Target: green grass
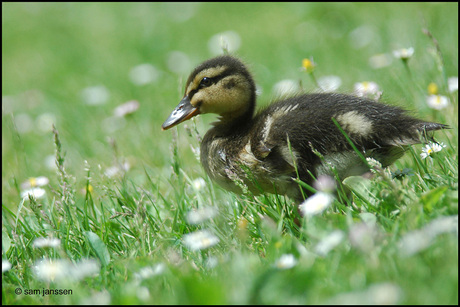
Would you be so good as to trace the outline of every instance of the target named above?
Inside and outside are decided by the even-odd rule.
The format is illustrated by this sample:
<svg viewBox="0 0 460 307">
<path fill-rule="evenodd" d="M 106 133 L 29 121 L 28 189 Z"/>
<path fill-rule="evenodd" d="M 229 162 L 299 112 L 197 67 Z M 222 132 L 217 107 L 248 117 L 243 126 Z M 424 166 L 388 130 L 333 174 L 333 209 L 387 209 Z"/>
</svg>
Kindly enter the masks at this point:
<svg viewBox="0 0 460 307">
<path fill-rule="evenodd" d="M 449 93 L 446 78 L 458 75 L 458 3 L 208 3 L 196 4 L 174 3 L 78 3 L 2 3 L 2 259 L 12 266 L 2 274 L 2 304 L 19 304 L 255 304 L 392 303 L 405 304 L 458 304 L 458 193 L 458 92 Z M 203 116 L 164 133 L 160 126 L 181 98 L 185 81 L 192 67 L 211 56 L 207 43 L 214 34 L 230 30 L 238 32 L 242 43 L 236 53 L 249 63 L 261 92 L 259 106 L 274 100 L 273 85 L 283 79 L 299 80 L 306 91 L 315 91 L 314 81 L 300 69 L 302 59 L 312 57 L 316 63 L 315 78 L 334 74 L 343 80 L 339 92 L 352 92 L 354 82 L 375 81 L 383 92 L 382 100 L 408 108 L 419 118 L 448 124 L 452 129 L 436 133 L 436 139 L 448 146 L 426 159 L 421 159 L 422 145 L 415 146 L 387 170 L 379 170 L 373 179 L 349 178 L 343 184 L 353 190 L 351 200 L 339 199 L 321 214 L 303 220 L 300 228 L 293 221 L 297 214 L 292 201 L 279 195 L 235 195 L 214 185 L 205 174 L 193 150 L 199 147 L 199 136 L 203 136 L 215 116 Z M 406 67 L 399 59 L 380 69 L 369 67 L 369 57 L 412 45 L 416 51 Z M 185 234 L 205 228 L 220 241 L 209 248 L 195 251 L 184 243 Z M 129 80 L 130 69 L 145 62 L 153 65 L 159 73 L 156 81 L 139 87 Z M 22 183 L 40 175 L 48 178 L 44 198 L 22 198 Z M 426 105 L 427 87 L 433 81 L 450 101 L 449 107 L 433 111 Z M 105 104 L 89 105 L 82 100 L 83 88 L 102 85 L 110 94 Z M 204 207 L 216 208 L 216 215 L 198 224 L 187 223 L 189 210 Z M 113 119 L 113 108 L 129 100 L 139 100 L 140 110 L 121 119 Z M 190 59 L 179 72 L 171 71 L 167 61 L 172 51 L 181 51 Z M 35 289 L 70 289 L 70 295 L 25 295 Z M 58 247 L 35 247 L 38 237 L 59 238 Z M 35 273 L 41 259 L 51 259 L 64 265 Z M 292 254 L 297 262 L 283 269 L 278 261 L 284 254 Z M 129 163 L 129 168 L 109 177 L 107 169 Z M 85 259 L 96 260 L 96 266 L 84 265 Z M 319 247 L 336 237 L 335 244 Z M 434 39 L 423 33 L 428 28 Z"/>
</svg>

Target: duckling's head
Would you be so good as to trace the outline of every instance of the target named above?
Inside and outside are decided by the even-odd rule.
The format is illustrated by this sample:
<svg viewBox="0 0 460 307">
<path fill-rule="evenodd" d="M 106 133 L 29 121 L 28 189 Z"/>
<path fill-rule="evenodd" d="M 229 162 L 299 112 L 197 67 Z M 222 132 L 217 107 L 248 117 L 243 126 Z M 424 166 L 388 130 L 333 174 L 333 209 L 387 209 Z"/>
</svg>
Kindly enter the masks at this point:
<svg viewBox="0 0 460 307">
<path fill-rule="evenodd" d="M 255 105 L 255 84 L 250 74 L 244 64 L 238 59 L 228 55 L 224 55 L 207 60 L 194 69 L 187 80 L 185 93 L 183 98 L 161 127 L 164 130 L 168 129 L 199 114 L 212 113 L 221 115 L 220 123 L 231 126 L 245 122 L 253 116 Z"/>
</svg>

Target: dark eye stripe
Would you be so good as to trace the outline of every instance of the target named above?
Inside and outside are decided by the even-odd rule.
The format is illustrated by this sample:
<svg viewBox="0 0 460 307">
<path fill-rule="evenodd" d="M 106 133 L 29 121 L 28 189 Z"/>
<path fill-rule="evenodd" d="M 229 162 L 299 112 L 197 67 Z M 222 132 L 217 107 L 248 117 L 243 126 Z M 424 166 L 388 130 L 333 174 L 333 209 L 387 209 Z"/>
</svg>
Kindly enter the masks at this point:
<svg viewBox="0 0 460 307">
<path fill-rule="evenodd" d="M 219 82 L 222 79 L 232 74 L 232 71 L 228 70 L 224 70 L 221 74 L 212 78 L 214 84 Z"/>
<path fill-rule="evenodd" d="M 219 81 L 233 73 L 231 70 L 224 70 L 222 73 L 216 76 L 212 77 L 205 77 L 200 81 L 199 88 L 202 88 L 210 86 L 210 85 L 218 83 Z"/>
<path fill-rule="evenodd" d="M 224 78 L 235 73 L 235 71 L 230 69 L 226 69 L 228 70 L 225 70 L 220 74 L 216 76 L 212 77 L 203 77 L 198 85 L 198 87 L 197 88 L 190 91 L 188 95 L 190 99 L 201 89 L 212 85 L 217 83 Z M 211 82 L 207 85 L 202 85 L 202 83 L 204 79 L 210 80 Z"/>
</svg>

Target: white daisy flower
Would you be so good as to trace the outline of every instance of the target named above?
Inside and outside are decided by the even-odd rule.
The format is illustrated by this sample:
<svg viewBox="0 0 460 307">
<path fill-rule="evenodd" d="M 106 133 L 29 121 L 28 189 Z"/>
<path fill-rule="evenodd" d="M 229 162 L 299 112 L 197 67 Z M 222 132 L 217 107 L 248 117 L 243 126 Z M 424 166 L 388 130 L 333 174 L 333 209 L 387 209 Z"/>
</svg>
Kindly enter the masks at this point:
<svg viewBox="0 0 460 307">
<path fill-rule="evenodd" d="M 167 266 L 163 263 L 159 263 L 153 266 L 149 266 L 141 268 L 139 272 L 135 273 L 134 272 L 134 277 L 139 280 L 142 280 L 150 278 L 154 276 L 162 274 L 165 270 Z"/>
<path fill-rule="evenodd" d="M 371 68 L 376 69 L 382 68 L 390 65 L 392 61 L 393 58 L 388 54 L 377 54 L 375 55 L 370 57 L 368 62 Z"/>
<path fill-rule="evenodd" d="M 115 165 L 107 168 L 104 173 L 107 177 L 112 178 L 119 175 L 120 174 L 126 173 L 130 168 L 130 164 L 129 163 L 125 161 L 125 162 L 119 165 Z"/>
<path fill-rule="evenodd" d="M 375 27 L 367 25 L 362 25 L 352 30 L 349 34 L 349 38 L 351 46 L 355 49 L 360 49 L 374 42 L 378 39 Z"/>
<path fill-rule="evenodd" d="M 357 96 L 364 97 L 368 97 L 372 95 L 376 95 L 379 94 L 379 87 L 376 82 L 368 81 L 362 81 L 364 82 L 359 82 L 354 84 L 354 90 Z"/>
<path fill-rule="evenodd" d="M 187 234 L 185 234 L 183 238 L 183 242 L 187 247 L 188 248 L 193 251 L 196 251 L 204 249 L 211 247 L 215 245 L 219 242 L 219 238 L 207 230 L 200 230 Z"/>
<path fill-rule="evenodd" d="M 421 229 L 411 231 L 405 234 L 400 240 L 398 244 L 400 253 L 404 256 L 410 256 L 415 254 L 429 247 L 434 242 L 436 237 L 444 233 L 455 233 L 458 237 L 458 215 L 453 216 L 440 217 L 434 220 Z"/>
<path fill-rule="evenodd" d="M 71 270 L 72 264 L 71 262 L 65 259 L 58 259 L 54 260 L 48 259 L 43 259 L 36 262 L 32 268 L 35 276 L 39 279 L 46 282 L 55 281 L 61 281 L 68 278 Z"/>
<path fill-rule="evenodd" d="M 394 57 L 404 60 L 406 60 L 413 56 L 414 52 L 414 48 L 412 47 L 408 48 L 403 48 L 398 50 L 394 50 L 393 53 Z"/>
<path fill-rule="evenodd" d="M 330 176 L 326 175 L 320 175 L 316 178 L 318 179 L 313 183 L 313 187 L 317 190 L 322 192 L 331 193 L 336 189 L 336 182 L 334 178 Z"/>
<path fill-rule="evenodd" d="M 12 266 L 10 262 L 6 259 L 2 259 L 2 273 L 3 273 L 11 269 Z"/>
<path fill-rule="evenodd" d="M 199 224 L 207 220 L 212 218 L 217 214 L 217 210 L 215 208 L 211 207 L 201 207 L 203 208 L 194 209 L 188 212 L 186 216 L 187 223 L 190 224 L 194 225 L 195 224 Z"/>
<path fill-rule="evenodd" d="M 136 111 L 137 111 L 140 105 L 138 101 L 134 100 L 132 100 L 117 106 L 114 110 L 114 116 L 118 117 L 122 117 L 135 112 Z"/>
<path fill-rule="evenodd" d="M 191 70 L 192 66 L 192 62 L 187 54 L 181 51 L 172 51 L 168 53 L 167 58 L 167 66 L 170 71 L 179 75 L 187 73 Z"/>
<path fill-rule="evenodd" d="M 297 261 L 293 254 L 283 254 L 275 263 L 275 267 L 281 269 L 289 269 L 293 267 L 297 264 Z"/>
<path fill-rule="evenodd" d="M 341 85 L 342 83 L 341 78 L 337 76 L 332 75 L 330 76 L 324 76 L 319 78 L 318 80 L 318 84 L 322 91 L 327 92 L 333 92 L 337 90 Z"/>
<path fill-rule="evenodd" d="M 325 209 L 329 207 L 332 202 L 334 198 L 331 194 L 323 192 L 319 192 L 314 195 L 306 199 L 299 207 L 303 215 L 307 217 L 316 215 L 322 213 Z"/>
<path fill-rule="evenodd" d="M 448 78 L 448 86 L 449 92 L 453 92 L 458 91 L 458 78 L 459 77 L 456 76 Z"/>
<path fill-rule="evenodd" d="M 384 283 L 373 284 L 364 290 L 360 290 L 349 292 L 339 294 L 326 301 L 327 304 L 336 305 L 393 305 L 400 304 L 403 297 L 403 291 L 398 285 L 387 282 L 382 282 Z"/>
<path fill-rule="evenodd" d="M 282 97 L 292 95 L 299 92 L 300 90 L 300 86 L 298 81 L 293 80 L 289 79 L 285 79 L 278 82 L 273 86 L 273 91 L 276 97 Z"/>
<path fill-rule="evenodd" d="M 453 215 L 451 216 L 444 216 L 437 218 L 424 227 L 424 231 L 432 236 L 436 236 L 445 233 L 451 233 L 449 232 L 455 233 L 458 237 L 458 215 Z"/>
<path fill-rule="evenodd" d="M 13 112 L 16 111 L 17 104 L 18 105 L 16 96 L 6 95 L 8 96 L 2 96 L 2 104 L 1 102 L 2 107 L 2 111 L 4 114 L 15 113 Z"/>
<path fill-rule="evenodd" d="M 239 49 L 241 44 L 241 40 L 240 36 L 237 32 L 233 31 L 226 31 L 224 32 L 218 33 L 214 35 L 209 39 L 208 44 L 208 48 L 210 52 L 214 55 L 219 55 L 223 53 L 223 50 L 226 50 L 231 53 Z"/>
<path fill-rule="evenodd" d="M 81 280 L 87 277 L 92 276 L 96 276 L 100 271 L 100 265 L 98 261 L 94 259 L 82 259 L 70 268 L 70 275 L 69 277 L 74 280 Z"/>
<path fill-rule="evenodd" d="M 36 262 L 32 268 L 32 270 L 37 278 L 43 281 L 48 282 L 52 281 L 58 282 L 64 280 L 80 280 L 88 276 L 92 276 L 100 272 L 100 265 L 96 260 L 92 259 L 84 259 L 74 264 L 72 264 L 69 260 L 65 259 L 43 259 Z"/>
<path fill-rule="evenodd" d="M 339 230 L 335 230 L 328 235 L 324 238 L 316 245 L 315 250 L 316 253 L 322 256 L 326 256 L 331 250 L 341 243 L 345 236 L 343 232 Z"/>
<path fill-rule="evenodd" d="M 105 86 L 101 85 L 96 86 L 88 87 L 82 90 L 81 95 L 82 99 L 86 104 L 91 105 L 98 105 L 105 104 L 108 100 L 110 96 L 110 94 L 108 90 Z"/>
<path fill-rule="evenodd" d="M 195 16 L 198 7 L 199 7 L 200 3 L 188 2 L 165 2 L 162 8 L 162 14 L 165 14 L 169 20 L 179 23 L 185 22 Z"/>
<path fill-rule="evenodd" d="M 54 155 L 49 155 L 45 157 L 44 162 L 45 165 L 47 169 L 55 171 L 56 169 L 57 171 L 56 160 L 56 156 Z"/>
<path fill-rule="evenodd" d="M 447 146 L 442 143 L 435 143 L 431 142 L 428 144 L 426 144 L 424 148 L 422 148 L 421 158 L 424 159 L 431 155 L 432 154 L 440 151 Z"/>
<path fill-rule="evenodd" d="M 24 113 L 19 113 L 21 114 L 16 114 L 14 117 L 14 124 L 18 133 L 23 134 L 27 133 L 33 130 L 34 128 L 34 124 L 33 120 L 29 115 Z"/>
<path fill-rule="evenodd" d="M 379 234 L 377 227 L 375 225 L 370 225 L 366 223 L 362 222 L 360 223 L 354 224 L 350 227 L 349 232 L 349 239 L 351 246 L 352 246 L 364 252 L 370 252 L 376 245 L 376 240 Z"/>
<path fill-rule="evenodd" d="M 155 82 L 159 77 L 160 74 L 156 68 L 152 65 L 148 63 L 144 63 L 146 64 L 141 64 L 136 66 L 131 69 L 129 73 L 129 77 L 132 83 L 138 86 L 140 86 Z"/>
<path fill-rule="evenodd" d="M 166 267 L 164 263 L 159 263 L 159 264 L 152 266 L 147 266 L 140 269 L 138 273 L 134 273 L 134 278 L 141 280 L 147 279 L 154 276 L 159 275 L 164 271 Z"/>
<path fill-rule="evenodd" d="M 47 192 L 43 189 L 38 187 L 34 187 L 34 188 L 27 189 L 23 191 L 22 190 L 21 197 L 24 198 L 28 198 L 29 196 L 30 195 L 36 199 L 40 199 L 44 197 L 46 193 Z"/>
<path fill-rule="evenodd" d="M 47 185 L 49 183 L 49 179 L 47 177 L 43 176 L 38 176 L 40 177 L 32 177 L 28 178 L 28 180 L 22 183 L 21 186 L 22 189 L 29 189 L 35 187 L 39 187 Z"/>
<path fill-rule="evenodd" d="M 52 131 L 52 125 L 56 123 L 56 116 L 55 118 L 54 114 L 48 113 L 44 113 L 40 115 L 39 115 L 35 121 L 36 127 L 42 132 L 47 133 Z"/>
<path fill-rule="evenodd" d="M 429 97 L 428 95 L 427 102 L 428 106 L 433 109 L 440 110 L 448 106 L 449 104 L 449 100 L 446 96 L 440 95 L 430 95 Z"/>
<path fill-rule="evenodd" d="M 198 178 L 194 180 L 193 179 L 192 185 L 195 189 L 199 191 L 200 190 L 201 190 L 206 187 L 206 182 L 203 178 L 199 177 L 201 178 Z M 199 152 L 198 153 L 199 155 Z"/>
<path fill-rule="evenodd" d="M 50 247 L 55 248 L 59 247 L 61 242 L 60 239 L 54 238 L 46 238 L 40 237 L 42 238 L 36 238 L 33 242 L 32 246 L 35 248 L 39 248 Z"/>
</svg>

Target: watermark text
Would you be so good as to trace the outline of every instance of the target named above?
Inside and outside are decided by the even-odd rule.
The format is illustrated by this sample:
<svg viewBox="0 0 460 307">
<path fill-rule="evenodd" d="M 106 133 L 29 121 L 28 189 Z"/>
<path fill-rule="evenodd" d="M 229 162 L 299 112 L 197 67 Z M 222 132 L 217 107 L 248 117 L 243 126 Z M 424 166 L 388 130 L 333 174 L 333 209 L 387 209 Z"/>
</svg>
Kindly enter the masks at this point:
<svg viewBox="0 0 460 307">
<path fill-rule="evenodd" d="M 55 295 L 53 296 L 64 295 L 72 295 L 74 290 L 70 289 L 53 289 L 49 288 L 33 289 L 28 289 L 16 288 L 15 290 L 15 294 L 18 295 L 24 295 L 45 296 L 50 296 Z"/>
</svg>

